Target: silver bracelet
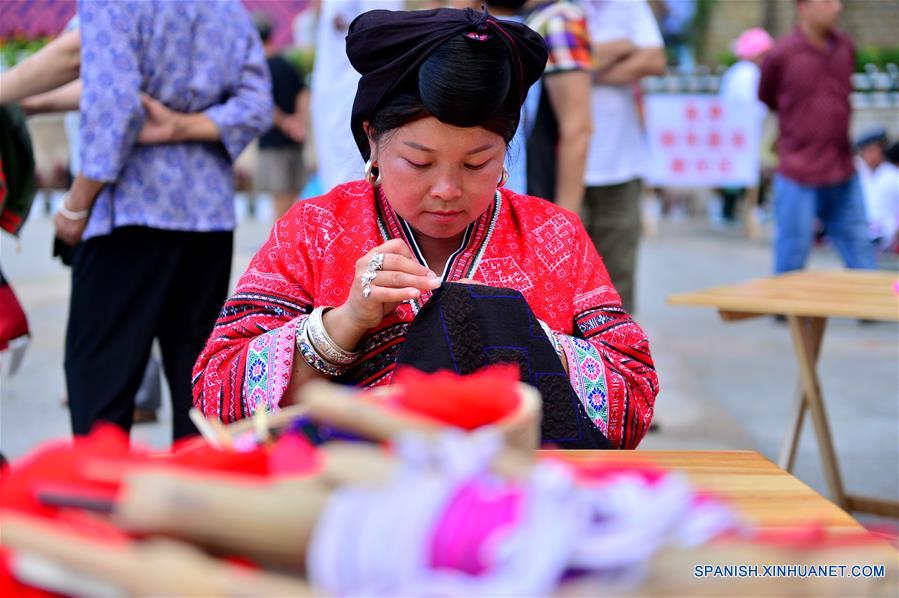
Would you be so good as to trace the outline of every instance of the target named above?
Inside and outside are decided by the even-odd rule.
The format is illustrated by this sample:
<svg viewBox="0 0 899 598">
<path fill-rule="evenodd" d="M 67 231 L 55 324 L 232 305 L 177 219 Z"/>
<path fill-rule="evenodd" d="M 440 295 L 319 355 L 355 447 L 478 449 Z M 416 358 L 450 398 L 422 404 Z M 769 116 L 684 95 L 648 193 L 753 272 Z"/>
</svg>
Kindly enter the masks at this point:
<svg viewBox="0 0 899 598">
<path fill-rule="evenodd" d="M 310 315 L 306 328 L 310 341 L 318 353 L 327 361 L 339 366 L 346 366 L 355 362 L 359 358 L 359 353 L 345 350 L 336 344 L 328 334 L 323 322 L 323 314 L 327 308 L 319 307 L 314 309 Z"/>
<path fill-rule="evenodd" d="M 74 211 L 67 208 L 65 204 L 70 194 L 66 193 L 63 198 L 59 206 L 58 211 L 64 218 L 74 221 L 80 221 L 86 219 L 90 214 L 90 209 L 79 211 Z"/>
<path fill-rule="evenodd" d="M 336 377 L 342 374 L 347 370 L 346 366 L 340 366 L 332 364 L 322 357 L 310 340 L 309 335 L 309 325 L 311 318 L 307 318 L 298 325 L 295 343 L 297 350 L 306 362 L 314 369 L 328 376 Z"/>
</svg>

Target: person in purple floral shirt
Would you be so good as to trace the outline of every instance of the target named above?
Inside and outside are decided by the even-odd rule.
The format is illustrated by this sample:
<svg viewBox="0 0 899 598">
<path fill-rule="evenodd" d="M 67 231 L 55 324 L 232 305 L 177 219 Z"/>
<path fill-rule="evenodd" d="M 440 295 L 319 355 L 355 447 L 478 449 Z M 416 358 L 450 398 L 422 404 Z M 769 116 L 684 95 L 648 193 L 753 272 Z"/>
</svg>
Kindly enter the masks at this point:
<svg viewBox="0 0 899 598">
<path fill-rule="evenodd" d="M 270 83 L 262 48 L 250 18 L 237 0 L 222 2 L 198 0 L 78 0 L 81 35 L 81 171 L 55 218 L 57 236 L 72 249 L 73 282 L 66 342 L 66 376 L 74 434 L 86 434 L 99 419 L 130 429 L 135 394 L 154 338 L 159 340 L 173 404 L 173 434 L 176 439 L 195 433 L 187 413 L 192 405 L 190 372 L 227 294 L 235 223 L 233 162 L 247 144 L 271 126 L 272 109 Z"/>
</svg>

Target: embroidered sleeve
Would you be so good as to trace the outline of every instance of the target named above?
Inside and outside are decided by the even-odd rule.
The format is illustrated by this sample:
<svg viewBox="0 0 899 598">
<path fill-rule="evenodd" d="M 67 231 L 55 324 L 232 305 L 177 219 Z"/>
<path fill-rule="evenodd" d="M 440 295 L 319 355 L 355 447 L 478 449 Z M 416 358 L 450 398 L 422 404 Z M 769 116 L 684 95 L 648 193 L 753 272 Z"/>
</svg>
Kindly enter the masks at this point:
<svg viewBox="0 0 899 598">
<path fill-rule="evenodd" d="M 258 336 L 250 343 L 247 353 L 247 361 L 244 373 L 244 386 L 241 395 L 245 413 L 252 415 L 260 408 L 269 411 L 276 410 L 290 380 L 293 362 L 296 333 L 299 324 L 309 316 L 301 315 L 291 320 L 282 326 Z"/>
<path fill-rule="evenodd" d="M 195 406 L 208 416 L 230 422 L 249 416 L 261 407 L 271 411 L 277 407 L 290 380 L 294 356 L 294 343 L 297 327 L 312 310 L 312 298 L 307 290 L 311 287 L 308 263 L 293 240 L 299 238 L 291 223 L 299 220 L 284 219 L 273 228 L 271 236 L 258 252 L 239 281 L 233 295 L 226 301 L 209 339 L 194 368 L 192 381 Z"/>
<path fill-rule="evenodd" d="M 555 333 L 565 355 L 568 365 L 570 382 L 581 401 L 589 418 L 600 431 L 608 437 L 608 406 L 607 399 L 608 393 L 605 368 L 603 364 L 602 356 L 594 345 L 583 339 L 559 333 Z"/>
<path fill-rule="evenodd" d="M 645 333 L 621 306 L 620 297 L 612 285 L 606 270 L 586 232 L 581 230 L 582 259 L 577 280 L 579 284 L 574 301 L 574 337 L 562 338 L 573 386 L 594 422 L 614 446 L 631 450 L 637 446 L 647 431 L 652 418 L 655 398 L 658 392 L 658 380 Z"/>
</svg>

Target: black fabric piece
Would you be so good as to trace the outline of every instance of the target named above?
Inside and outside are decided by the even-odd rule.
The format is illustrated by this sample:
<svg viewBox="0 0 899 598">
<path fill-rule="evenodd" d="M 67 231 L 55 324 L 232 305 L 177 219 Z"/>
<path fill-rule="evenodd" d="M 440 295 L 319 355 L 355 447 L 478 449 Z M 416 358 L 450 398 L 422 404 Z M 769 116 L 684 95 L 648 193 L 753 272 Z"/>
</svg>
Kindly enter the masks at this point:
<svg viewBox="0 0 899 598">
<path fill-rule="evenodd" d="M 35 163 L 30 134 L 27 127 L 25 115 L 17 105 L 0 106 L 0 161 L 5 179 L 6 193 L 0 193 L 0 228 L 14 235 L 18 235 L 29 215 L 31 206 L 37 189 Z"/>
<path fill-rule="evenodd" d="M 305 84 L 301 75 L 293 64 L 281 55 L 276 55 L 266 59 L 271 76 L 273 99 L 275 106 L 286 114 L 294 114 L 297 95 L 305 89 Z M 282 147 L 299 147 L 299 145 L 274 125 L 270 130 L 263 134 L 259 139 L 259 148 Z"/>
<path fill-rule="evenodd" d="M 526 141 L 526 155 L 527 195 L 543 198 L 555 203 L 557 160 L 557 153 L 559 137 L 558 123 L 549 98 L 548 90 L 544 84 L 535 117 L 533 127 Z"/>
<path fill-rule="evenodd" d="M 127 431 L 131 427 L 136 394 L 143 378 L 154 338 L 159 340 L 163 364 L 170 391 L 173 411 L 173 436 L 175 440 L 197 433 L 188 415 L 193 403 L 191 380 L 193 366 L 211 332 L 222 305 L 227 297 L 233 244 L 233 232 L 193 232 L 160 230 L 145 227 L 129 226 L 114 229 L 111 234 L 92 238 L 77 245 L 73 250 L 72 285 L 66 343 L 65 366 L 69 405 L 73 431 L 77 435 L 88 434 L 97 420 L 109 421 Z"/>
<path fill-rule="evenodd" d="M 612 449 L 611 444 L 589 419 L 571 384 L 560 360 L 522 294 L 517 290 L 455 283 L 444 283 L 432 296 L 410 325 L 407 337 L 397 361 L 397 365 L 408 365 L 426 372 L 449 370 L 461 374 L 470 374 L 490 364 L 514 362 L 520 366 L 521 380 L 539 389 L 543 400 L 541 435 L 543 442 L 571 449 Z"/>
<path fill-rule="evenodd" d="M 59 257 L 62 263 L 66 266 L 71 266 L 74 253 L 74 247 L 67 244 L 57 236 L 54 236 L 52 247 L 52 257 Z"/>
<path fill-rule="evenodd" d="M 432 10 L 406 11 L 373 10 L 360 15 L 350 24 L 346 42 L 346 51 L 351 64 L 362 76 L 359 82 L 352 112 L 351 127 L 355 140 L 364 160 L 370 158 L 370 147 L 362 126 L 364 121 L 370 119 L 383 100 L 404 83 L 417 76 L 420 65 L 438 47 L 453 36 L 469 32 L 498 36 L 507 47 L 512 58 L 513 81 L 509 93 L 517 94 L 519 108 L 524 101 L 528 88 L 539 79 L 544 70 L 548 54 L 543 38 L 523 23 L 505 21 L 499 22 L 485 11 L 476 11 L 470 8 L 462 9 L 441 8 Z"/>
</svg>

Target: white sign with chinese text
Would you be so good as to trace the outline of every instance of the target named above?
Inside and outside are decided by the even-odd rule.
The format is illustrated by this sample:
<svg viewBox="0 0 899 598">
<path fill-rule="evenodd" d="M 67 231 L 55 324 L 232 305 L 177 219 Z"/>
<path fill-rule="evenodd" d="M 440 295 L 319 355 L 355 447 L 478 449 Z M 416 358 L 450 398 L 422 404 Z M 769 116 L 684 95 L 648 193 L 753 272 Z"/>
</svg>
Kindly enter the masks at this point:
<svg viewBox="0 0 899 598">
<path fill-rule="evenodd" d="M 760 161 L 759 145 L 761 133 L 757 104 L 725 103 L 715 95 L 649 94 L 644 99 L 647 134 L 650 153 L 650 165 L 647 179 L 650 184 L 658 186 L 690 186 L 709 187 L 732 186 L 757 186 L 759 177 Z"/>
</svg>

